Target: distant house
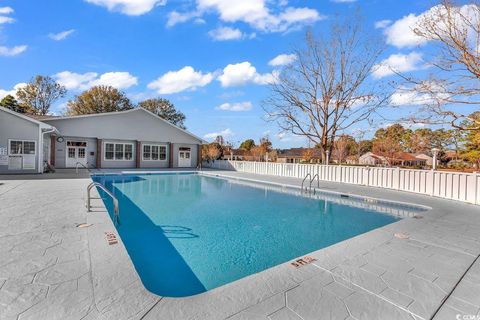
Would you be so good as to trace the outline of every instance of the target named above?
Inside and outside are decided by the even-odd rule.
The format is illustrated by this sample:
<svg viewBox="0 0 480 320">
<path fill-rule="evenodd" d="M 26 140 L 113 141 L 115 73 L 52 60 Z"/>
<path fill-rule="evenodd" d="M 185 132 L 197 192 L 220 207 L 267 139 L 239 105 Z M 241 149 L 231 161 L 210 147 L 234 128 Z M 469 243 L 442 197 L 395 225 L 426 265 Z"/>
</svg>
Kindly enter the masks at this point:
<svg viewBox="0 0 480 320">
<path fill-rule="evenodd" d="M 367 152 L 359 157 L 359 164 L 366 165 L 376 166 L 377 165 L 386 165 L 387 163 L 386 159 L 383 156 L 377 155 L 371 152 Z"/>
<path fill-rule="evenodd" d="M 415 154 L 415 156 L 417 159 L 421 159 L 425 160 L 426 165 L 428 166 L 432 166 L 433 164 L 433 157 L 430 156 L 426 154 L 422 153 L 418 154 Z M 438 159 L 437 162 L 438 164 Z"/>
<path fill-rule="evenodd" d="M 355 156 L 349 155 L 351 156 L 347 156 L 345 162 L 346 160 L 346 163 L 351 165 L 356 164 L 360 163 L 359 162 L 359 158 L 356 156 Z"/>
<path fill-rule="evenodd" d="M 304 163 L 306 158 L 310 158 L 309 163 L 322 163 L 322 155 L 320 150 L 316 148 L 292 148 L 290 149 L 279 150 L 277 156 L 277 162 L 284 163 Z"/>
<path fill-rule="evenodd" d="M 77 164 L 94 168 L 157 168 L 196 167 L 200 158 L 202 139 L 176 126 L 156 115 L 142 108 L 137 108 L 126 111 L 63 117 L 41 116 L 31 117 L 0 107 L 0 173 L 42 173 L 45 162 L 57 168 L 75 168 Z"/>
<path fill-rule="evenodd" d="M 454 160 L 458 160 L 459 158 L 459 156 L 457 152 L 453 150 L 447 150 L 442 158 L 442 159 L 445 163 L 449 163 L 447 162 Z"/>
<path fill-rule="evenodd" d="M 254 159 L 253 158 L 247 150 L 241 149 L 231 149 L 230 152 L 223 153 L 222 160 L 227 160 L 246 161 L 251 161 Z"/>
<path fill-rule="evenodd" d="M 424 166 L 427 164 L 427 160 L 421 157 L 417 157 L 411 153 L 403 152 L 396 154 L 394 158 L 388 159 L 384 156 L 376 154 L 372 152 L 368 152 L 359 157 L 359 164 L 376 166 L 378 165 L 387 166 L 385 165 L 400 166 Z"/>
</svg>

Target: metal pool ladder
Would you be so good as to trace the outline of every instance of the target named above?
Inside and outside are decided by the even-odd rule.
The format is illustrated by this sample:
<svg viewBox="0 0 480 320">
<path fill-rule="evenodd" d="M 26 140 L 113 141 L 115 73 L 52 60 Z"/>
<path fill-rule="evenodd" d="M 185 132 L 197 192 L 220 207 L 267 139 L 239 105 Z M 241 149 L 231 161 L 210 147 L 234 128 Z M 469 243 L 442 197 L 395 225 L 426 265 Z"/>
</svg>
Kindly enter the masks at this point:
<svg viewBox="0 0 480 320">
<path fill-rule="evenodd" d="M 301 189 L 302 193 L 304 190 L 304 184 L 307 178 L 310 177 L 311 180 L 311 175 L 309 172 L 304 178 L 302 182 Z M 310 188 L 311 186 L 311 181 L 310 183 Z"/>
<path fill-rule="evenodd" d="M 310 178 L 308 188 L 305 188 L 305 191 L 309 190 L 308 191 L 310 194 L 312 191 L 312 185 L 316 178 L 317 180 L 317 188 L 319 188 L 319 182 L 320 184 L 319 176 L 320 175 L 316 174 L 312 177 L 310 173 L 308 173 L 304 178 L 302 182 L 301 189 L 303 193 L 304 189 L 304 185 L 307 178 Z M 315 195 L 315 187 L 313 190 Z"/>
<path fill-rule="evenodd" d="M 117 198 L 102 184 L 97 182 L 93 182 L 88 185 L 87 190 L 87 203 L 86 201 L 87 212 L 91 212 L 91 199 L 103 199 L 100 197 L 96 198 L 92 198 L 90 192 L 93 187 L 98 187 L 103 190 L 106 194 L 112 198 L 114 207 L 114 225 L 116 226 L 120 223 L 119 214 L 119 204 Z"/>
<path fill-rule="evenodd" d="M 91 175 L 93 175 L 101 173 L 104 175 L 105 175 L 105 171 L 104 173 L 100 168 L 94 167 L 98 172 L 94 173 L 91 169 L 93 168 L 88 167 L 88 161 L 86 166 L 84 164 L 80 162 L 76 162 L 76 174 L 80 173 L 79 172 L 79 167 L 82 167 L 86 169 L 90 174 Z"/>
<path fill-rule="evenodd" d="M 311 178 L 309 186 L 310 190 L 311 193 L 312 185 L 312 184 L 315 180 L 316 177 L 317 179 L 317 188 L 321 187 L 320 186 L 320 182 L 319 175 L 318 173 L 314 175 L 313 178 Z M 313 190 L 315 195 L 315 188 Z"/>
</svg>

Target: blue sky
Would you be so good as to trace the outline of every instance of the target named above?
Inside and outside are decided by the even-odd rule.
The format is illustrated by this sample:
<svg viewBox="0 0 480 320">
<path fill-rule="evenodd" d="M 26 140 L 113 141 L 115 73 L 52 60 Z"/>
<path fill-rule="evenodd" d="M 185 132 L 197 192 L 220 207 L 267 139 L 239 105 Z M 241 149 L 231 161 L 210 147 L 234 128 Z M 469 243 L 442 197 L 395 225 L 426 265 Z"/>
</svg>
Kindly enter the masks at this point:
<svg viewBox="0 0 480 320">
<path fill-rule="evenodd" d="M 312 1 L 276 0 L 63 0 L 22 1 L 0 0 L 0 97 L 15 92 L 15 86 L 26 82 L 36 74 L 50 75 L 68 87 L 69 98 L 96 84 L 109 84 L 124 90 L 134 102 L 151 97 L 163 97 L 171 100 L 187 117 L 186 123 L 188 130 L 207 139 L 219 132 L 236 145 L 247 138 L 258 139 L 267 133 L 277 148 L 305 145 L 304 140 L 279 131 L 275 124 L 265 122 L 261 102 L 269 93 L 268 82 L 274 72 L 291 59 L 292 47 L 301 42 L 306 28 L 310 26 L 315 30 L 326 28 L 334 15 L 349 15 L 359 7 L 365 19 L 366 26 L 383 37 L 387 46 L 383 59 L 385 66 L 372 75 L 372 81 L 390 81 L 391 68 L 405 72 L 424 72 L 423 52 L 429 47 L 410 32 L 411 25 L 432 6 L 432 1 L 394 0 L 322 0 Z M 397 96 L 395 104 L 416 104 L 413 97 Z M 57 103 L 51 110 L 55 113 L 62 113 L 66 100 Z M 377 122 L 379 127 L 386 123 Z"/>
</svg>

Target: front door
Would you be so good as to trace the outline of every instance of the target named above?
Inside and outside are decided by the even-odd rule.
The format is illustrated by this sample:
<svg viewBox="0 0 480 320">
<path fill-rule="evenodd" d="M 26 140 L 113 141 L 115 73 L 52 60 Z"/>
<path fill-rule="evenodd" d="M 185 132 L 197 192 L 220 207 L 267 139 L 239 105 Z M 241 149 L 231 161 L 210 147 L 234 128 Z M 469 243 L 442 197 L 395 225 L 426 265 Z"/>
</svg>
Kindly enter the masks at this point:
<svg viewBox="0 0 480 320">
<path fill-rule="evenodd" d="M 181 167 L 191 167 L 191 155 L 190 150 L 180 150 L 179 153 L 178 162 L 178 166 Z"/>
<path fill-rule="evenodd" d="M 87 166 L 87 158 L 86 153 L 87 143 L 83 141 L 67 141 L 66 154 L 66 167 L 76 167 L 77 163 L 81 164 L 82 165 Z"/>
</svg>

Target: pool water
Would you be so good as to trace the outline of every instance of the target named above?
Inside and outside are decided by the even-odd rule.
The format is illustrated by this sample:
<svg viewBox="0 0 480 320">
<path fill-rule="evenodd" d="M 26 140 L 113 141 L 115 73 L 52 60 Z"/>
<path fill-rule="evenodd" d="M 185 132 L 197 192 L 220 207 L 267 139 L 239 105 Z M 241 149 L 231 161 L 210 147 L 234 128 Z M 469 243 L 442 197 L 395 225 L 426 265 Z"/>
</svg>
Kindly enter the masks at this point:
<svg viewBox="0 0 480 320">
<path fill-rule="evenodd" d="M 152 292 L 161 296 L 174 297 L 184 297 L 204 292 L 355 236 L 396 221 L 398 217 L 360 208 L 268 189 L 265 185 L 242 184 L 238 181 L 197 174 L 153 174 L 149 175 L 119 175 L 93 176 L 94 180 L 103 183 L 119 199 L 120 223 L 117 230 L 145 287 Z M 111 216 L 113 210 L 111 201 L 103 197 Z"/>
</svg>

